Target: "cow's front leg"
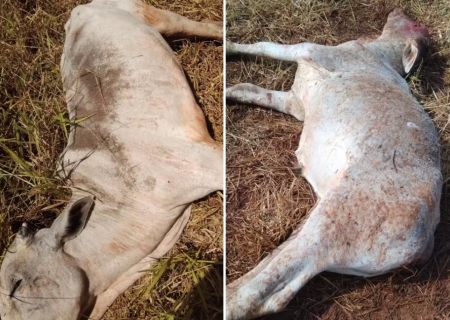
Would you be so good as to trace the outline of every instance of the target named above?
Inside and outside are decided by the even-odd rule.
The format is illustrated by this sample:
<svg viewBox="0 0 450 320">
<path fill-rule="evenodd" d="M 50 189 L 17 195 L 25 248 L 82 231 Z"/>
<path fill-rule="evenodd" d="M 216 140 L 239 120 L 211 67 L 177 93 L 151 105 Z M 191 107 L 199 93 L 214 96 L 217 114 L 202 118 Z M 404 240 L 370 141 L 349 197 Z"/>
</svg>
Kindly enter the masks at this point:
<svg viewBox="0 0 450 320">
<path fill-rule="evenodd" d="M 242 83 L 226 89 L 226 99 L 247 104 L 252 104 L 276 110 L 283 113 L 291 115 L 301 121 L 304 121 L 305 112 L 301 102 L 293 91 L 284 92 L 278 91 L 268 90 L 252 84 L 246 83 Z"/>
<path fill-rule="evenodd" d="M 161 242 L 153 252 L 140 261 L 123 274 L 104 292 L 97 297 L 94 308 L 89 314 L 85 314 L 83 319 L 99 320 L 118 297 L 121 294 L 131 286 L 135 282 L 145 274 L 158 259 L 165 255 L 175 244 L 179 238 L 189 219 L 191 212 L 191 206 L 189 206 L 177 220 Z"/>
<path fill-rule="evenodd" d="M 227 41 L 226 44 L 226 55 L 241 54 L 255 55 L 258 56 L 267 57 L 280 60 L 295 62 L 302 58 L 307 58 L 310 56 L 313 49 L 319 45 L 308 43 L 303 43 L 292 45 L 284 45 L 268 42 L 262 42 L 251 44 L 240 44 Z"/>
</svg>

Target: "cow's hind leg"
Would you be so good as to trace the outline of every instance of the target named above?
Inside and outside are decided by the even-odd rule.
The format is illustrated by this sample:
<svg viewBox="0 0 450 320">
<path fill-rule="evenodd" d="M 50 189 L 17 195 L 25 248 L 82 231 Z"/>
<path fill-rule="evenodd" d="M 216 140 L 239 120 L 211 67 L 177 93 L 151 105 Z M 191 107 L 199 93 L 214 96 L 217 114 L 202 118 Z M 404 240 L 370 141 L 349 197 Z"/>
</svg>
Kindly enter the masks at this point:
<svg viewBox="0 0 450 320">
<path fill-rule="evenodd" d="M 198 37 L 202 38 L 215 39 L 219 40 L 223 38 L 223 28 L 221 22 L 198 22 L 190 20 L 178 14 L 169 11 L 158 9 L 146 4 L 139 0 L 94 0 L 93 3 L 106 6 L 113 7 L 129 12 L 157 30 L 162 36 L 170 38 L 183 38 Z"/>
<path fill-rule="evenodd" d="M 165 37 L 174 38 L 197 37 L 221 40 L 223 37 L 223 28 L 221 22 L 198 22 L 190 20 L 178 14 L 165 10 L 161 10 L 145 4 L 141 4 L 138 12 L 146 23 L 152 26 L 160 32 Z"/>
<path fill-rule="evenodd" d="M 313 277 L 327 268 L 329 262 L 326 256 L 320 254 L 321 233 L 315 233 L 314 229 L 321 221 L 310 220 L 311 216 L 302 228 L 293 233 L 289 239 L 280 246 L 269 256 L 262 261 L 251 271 L 227 286 L 226 316 L 228 320 L 237 319 L 249 319 L 282 310 L 298 291 Z"/>
<path fill-rule="evenodd" d="M 247 104 L 252 104 L 276 110 L 283 113 L 291 115 L 301 121 L 304 121 L 305 112 L 300 100 L 295 95 L 292 91 L 286 92 L 268 90 L 252 84 L 246 83 L 242 83 L 226 89 L 226 99 Z"/>
</svg>

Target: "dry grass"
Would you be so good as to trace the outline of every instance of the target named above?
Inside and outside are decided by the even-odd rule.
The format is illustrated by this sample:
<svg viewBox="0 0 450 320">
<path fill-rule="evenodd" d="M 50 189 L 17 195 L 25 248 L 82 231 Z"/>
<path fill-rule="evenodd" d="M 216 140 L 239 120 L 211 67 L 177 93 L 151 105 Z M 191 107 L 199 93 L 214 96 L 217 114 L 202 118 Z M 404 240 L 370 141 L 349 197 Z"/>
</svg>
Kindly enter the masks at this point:
<svg viewBox="0 0 450 320">
<path fill-rule="evenodd" d="M 66 108 L 60 79 L 59 66 L 64 38 L 64 25 L 72 8 L 88 0 L 65 0 L 61 1 L 39 0 L 6 0 L 0 2 L 0 197 L 0 251 L 3 252 L 23 220 L 28 221 L 33 229 L 48 227 L 67 201 L 69 194 L 62 181 L 55 178 L 57 158 L 66 143 Z M 104 319 L 218 319 L 222 318 L 222 231 L 222 194 L 218 193 L 196 203 L 188 226 L 176 247 L 137 284 L 118 299 L 107 314 Z M 193 43 L 183 40 L 173 44 L 181 63 L 189 78 L 197 98 L 207 117 L 212 134 L 217 141 L 222 141 L 223 124 L 222 113 L 222 45 L 213 41 Z M 222 20 L 222 1 L 196 1 L 158 2 L 150 0 L 156 6 L 176 12 L 194 20 Z"/>
<path fill-rule="evenodd" d="M 283 313 L 266 319 L 450 319 L 449 245 L 450 241 L 450 198 L 448 193 L 450 174 L 450 10 L 447 0 L 426 1 L 412 0 L 337 1 L 331 0 L 290 1 L 282 3 L 264 0 L 227 0 L 227 38 L 232 41 L 246 43 L 269 41 L 288 44 L 306 41 L 331 45 L 358 38 L 363 35 L 380 33 L 389 12 L 396 7 L 402 7 L 411 15 L 428 26 L 433 39 L 432 47 L 420 71 L 409 77 L 409 83 L 415 95 L 432 117 L 439 131 L 442 147 L 442 163 L 445 182 L 441 205 L 441 222 L 437 229 L 435 249 L 431 260 L 423 267 L 406 269 L 395 273 L 369 279 L 326 273 L 317 276 L 302 289 Z M 313 192 L 305 180 L 296 176 L 293 169 L 296 150 L 303 125 L 291 117 L 267 110 L 231 104 L 227 108 L 227 227 L 226 232 L 227 254 L 227 282 L 232 281 L 251 269 L 264 257 L 288 237 L 291 232 L 305 217 L 315 201 Z M 239 58 L 227 61 L 227 87 L 242 82 L 249 82 L 270 89 L 287 91 L 292 84 L 296 65 L 260 58 Z"/>
</svg>

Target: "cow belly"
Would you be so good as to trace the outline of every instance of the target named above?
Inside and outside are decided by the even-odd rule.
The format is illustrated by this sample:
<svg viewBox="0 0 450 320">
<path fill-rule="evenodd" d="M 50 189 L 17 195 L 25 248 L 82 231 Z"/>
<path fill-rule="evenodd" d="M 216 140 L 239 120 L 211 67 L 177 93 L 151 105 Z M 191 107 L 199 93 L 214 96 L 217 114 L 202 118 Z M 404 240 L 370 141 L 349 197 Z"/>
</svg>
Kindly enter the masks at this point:
<svg viewBox="0 0 450 320">
<path fill-rule="evenodd" d="M 335 137 L 335 139 L 326 138 L 328 136 L 318 134 L 313 136 L 303 133 L 298 150 L 296 152 L 297 159 L 302 168 L 302 174 L 312 186 L 317 195 L 321 197 L 326 193 L 328 189 L 334 186 L 344 174 L 348 168 L 351 159 L 349 151 L 346 147 L 345 137 Z"/>
<path fill-rule="evenodd" d="M 330 84 L 324 81 L 324 85 L 317 86 L 307 93 L 303 91 L 299 92 L 305 106 L 305 124 L 302 134 L 299 148 L 296 153 L 304 175 L 311 184 L 320 197 L 332 186 L 350 169 L 357 167 L 363 170 L 374 170 L 390 172 L 397 172 L 414 168 L 438 165 L 439 159 L 437 137 L 434 127 L 426 114 L 412 97 L 393 85 L 385 85 L 379 93 L 376 89 L 367 93 L 350 91 L 355 87 L 353 83 L 348 85 L 348 95 L 344 95 L 341 87 L 335 94 L 326 91 Z"/>
</svg>

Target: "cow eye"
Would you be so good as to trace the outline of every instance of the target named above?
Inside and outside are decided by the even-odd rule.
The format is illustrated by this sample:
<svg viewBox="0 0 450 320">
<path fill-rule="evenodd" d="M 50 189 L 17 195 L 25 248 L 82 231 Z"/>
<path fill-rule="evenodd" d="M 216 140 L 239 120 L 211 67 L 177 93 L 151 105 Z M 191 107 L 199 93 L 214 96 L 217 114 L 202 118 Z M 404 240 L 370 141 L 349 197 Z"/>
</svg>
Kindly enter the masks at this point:
<svg viewBox="0 0 450 320">
<path fill-rule="evenodd" d="M 11 290 L 10 297 L 14 297 L 14 295 L 18 288 L 19 288 L 22 281 L 22 279 L 18 279 L 14 280 L 14 282 L 13 289 Z"/>
</svg>

